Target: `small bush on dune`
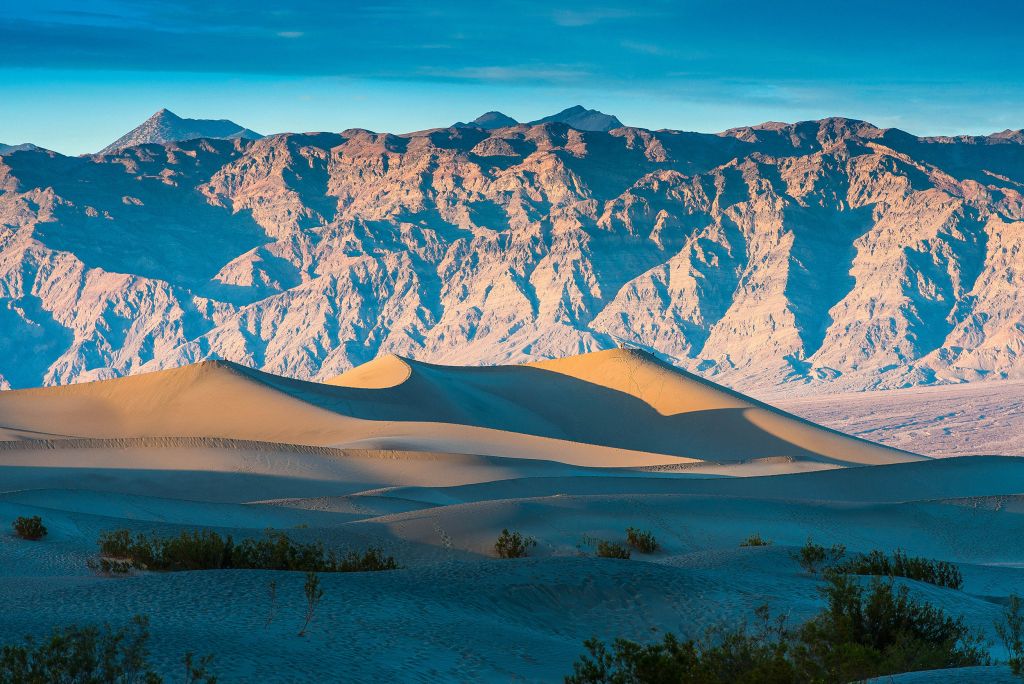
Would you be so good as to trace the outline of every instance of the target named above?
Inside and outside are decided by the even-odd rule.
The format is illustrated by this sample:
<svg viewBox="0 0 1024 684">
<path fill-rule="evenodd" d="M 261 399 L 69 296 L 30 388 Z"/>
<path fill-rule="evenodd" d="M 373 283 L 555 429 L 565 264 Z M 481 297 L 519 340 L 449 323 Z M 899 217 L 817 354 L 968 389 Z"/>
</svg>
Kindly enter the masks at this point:
<svg viewBox="0 0 1024 684">
<path fill-rule="evenodd" d="M 653 535 L 650 531 L 644 531 L 630 526 L 627 530 L 627 542 L 629 546 L 641 553 L 649 554 L 654 552 L 660 547 Z"/>
<path fill-rule="evenodd" d="M 825 568 L 833 566 L 841 560 L 846 551 L 845 546 L 836 544 L 829 548 L 816 543 L 809 537 L 805 544 L 795 556 L 804 570 L 813 575 Z"/>
<path fill-rule="evenodd" d="M 912 599 L 906 586 L 895 587 L 892 581 L 876 577 L 866 586 L 847 575 L 829 573 L 823 592 L 828 607 L 800 630 L 797 660 L 813 681 L 853 681 L 903 672 L 962 667 L 987 664 L 990 660 L 982 647 L 983 640 L 966 626 L 962 617 L 953 618 L 929 603 Z"/>
<path fill-rule="evenodd" d="M 164 680 L 153 670 L 148 660 L 149 620 L 142 616 L 136 616 L 129 627 L 114 630 L 111 626 L 72 626 L 55 629 L 49 638 L 39 643 L 28 637 L 23 645 L 6 645 L 0 652 L 0 682 L 35 684 L 48 684 L 52 682 L 122 684 L 161 684 Z M 204 682 L 208 684 L 215 684 L 217 678 L 208 672 L 211 656 L 195 660 L 190 652 L 185 657 L 186 683 Z"/>
<path fill-rule="evenodd" d="M 596 555 L 603 558 L 624 559 L 629 559 L 631 555 L 629 548 L 621 544 L 602 540 L 597 542 Z"/>
<path fill-rule="evenodd" d="M 995 624 L 995 629 L 1008 653 L 1008 664 L 1015 675 L 1024 675 L 1024 603 L 1017 595 L 1011 595 L 1001 621 Z"/>
<path fill-rule="evenodd" d="M 307 572 L 304 587 L 304 592 L 306 600 L 305 622 L 297 635 L 301 637 L 305 635 L 308 627 L 323 596 L 323 591 L 320 585 L 319 576 L 313 572 Z"/>
<path fill-rule="evenodd" d="M 108 564 L 128 562 L 136 568 L 157 571 L 181 571 L 211 569 L 253 569 L 324 572 L 346 572 L 391 570 L 399 567 L 393 557 L 384 555 L 381 549 L 372 547 L 361 553 L 351 551 L 339 558 L 333 551 L 327 552 L 321 542 L 307 543 L 296 542 L 283 532 L 269 530 L 260 539 L 246 539 L 236 543 L 231 536 L 222 537 L 216 532 L 208 530 L 185 531 L 174 537 L 138 534 L 133 537 L 129 530 L 102 532 L 98 541 L 101 556 Z"/>
<path fill-rule="evenodd" d="M 357 572 L 394 570 L 400 568 L 393 557 L 383 555 L 383 551 L 376 547 L 370 547 L 361 554 L 351 551 L 341 558 L 335 561 L 335 571 L 342 572 Z"/>
<path fill-rule="evenodd" d="M 797 630 L 786 629 L 783 619 L 772 620 L 765 607 L 757 611 L 762 627 L 752 631 L 745 624 L 736 629 L 712 631 L 704 641 L 681 641 L 670 633 L 659 643 L 645 645 L 617 638 L 610 648 L 594 638 L 585 642 L 587 652 L 573 665 L 573 673 L 565 678 L 566 684 L 594 684 L 638 682 L 669 682 L 685 684 L 846 682 L 904 672 L 983 665 L 989 662 L 979 639 L 964 624 L 962 618 L 954 619 L 927 603 L 911 600 L 907 589 L 876 578 L 866 588 L 846 575 L 830 574 L 823 592 L 828 605 L 814 618 Z"/>
<path fill-rule="evenodd" d="M 48 534 L 47 528 L 43 524 L 40 516 L 27 517 L 19 516 L 12 525 L 16 535 L 22 539 L 27 540 L 36 541 L 41 539 Z"/>
<path fill-rule="evenodd" d="M 86 562 L 88 567 L 92 570 L 102 575 L 123 575 L 130 574 L 134 567 L 132 561 L 128 560 L 121 560 L 101 557 L 97 559 L 89 558 Z"/>
<path fill-rule="evenodd" d="M 751 535 L 740 543 L 740 547 L 758 547 L 769 546 L 772 542 L 761 537 L 759 533 Z"/>
<path fill-rule="evenodd" d="M 962 574 L 954 564 L 944 561 L 938 561 L 917 557 L 910 557 L 899 549 L 890 557 L 878 549 L 865 554 L 860 554 L 834 567 L 834 571 L 844 574 L 867 575 L 898 577 L 921 581 L 935 585 L 960 590 L 963 585 Z"/>
<path fill-rule="evenodd" d="M 526 557 L 529 553 L 529 549 L 535 547 L 537 542 L 533 537 L 527 537 L 518 532 L 511 532 L 507 529 L 503 529 L 496 542 L 494 548 L 499 557 L 505 559 Z"/>
</svg>

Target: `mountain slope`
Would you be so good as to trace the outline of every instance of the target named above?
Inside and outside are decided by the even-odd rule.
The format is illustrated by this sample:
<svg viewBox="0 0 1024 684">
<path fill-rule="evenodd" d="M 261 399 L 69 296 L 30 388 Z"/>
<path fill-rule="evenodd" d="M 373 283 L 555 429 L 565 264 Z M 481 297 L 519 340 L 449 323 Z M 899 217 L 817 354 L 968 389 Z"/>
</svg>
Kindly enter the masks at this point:
<svg viewBox="0 0 1024 684">
<path fill-rule="evenodd" d="M 39 150 L 38 146 L 31 143 L 23 143 L 14 145 L 0 144 L 0 155 L 15 153 L 13 152 Z"/>
<path fill-rule="evenodd" d="M 125 148 L 142 144 L 180 142 L 199 138 L 222 139 L 259 139 L 261 135 L 228 120 L 187 119 L 178 116 L 166 109 L 161 109 L 144 122 L 100 151 L 99 154 L 110 154 Z"/>
<path fill-rule="evenodd" d="M 1024 140 L 1017 136 L 921 138 L 847 119 L 741 127 L 718 135 L 622 128 L 609 132 L 581 131 L 559 122 L 499 129 L 438 129 L 400 136 L 362 130 L 230 140 L 204 139 L 128 148 L 109 155 L 73 159 L 40 149 L 0 157 L 0 388 L 107 378 L 218 357 L 297 378 L 327 379 L 385 353 L 454 364 L 521 362 L 631 344 L 680 367 L 735 387 L 821 391 L 890 387 L 1024 376 L 1024 306 L 1017 294 L 1024 280 Z"/>
</svg>

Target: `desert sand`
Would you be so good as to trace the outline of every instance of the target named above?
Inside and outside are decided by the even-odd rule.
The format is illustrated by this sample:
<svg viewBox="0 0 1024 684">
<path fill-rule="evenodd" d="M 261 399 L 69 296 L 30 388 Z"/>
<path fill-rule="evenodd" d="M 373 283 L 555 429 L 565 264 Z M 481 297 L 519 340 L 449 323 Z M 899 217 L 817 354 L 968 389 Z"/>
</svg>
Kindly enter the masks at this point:
<svg viewBox="0 0 1024 684">
<path fill-rule="evenodd" d="M 186 649 L 213 653 L 220 681 L 560 681 L 590 636 L 651 640 L 667 630 L 695 637 L 711 624 L 739 622 L 764 602 L 796 624 L 821 608 L 816 579 L 802 571 L 790 554 L 809 537 L 861 551 L 878 548 L 955 561 L 966 576 L 963 592 L 907 581 L 915 594 L 959 615 L 990 636 L 1007 596 L 1024 581 L 1024 549 L 1017 542 L 1024 512 L 1024 461 L 1008 455 L 932 458 L 848 436 L 671 368 L 638 351 L 614 350 L 519 366 L 445 367 L 387 355 L 322 384 L 286 379 L 221 361 L 102 382 L 0 393 L 0 598 L 3 637 L 44 633 L 56 624 L 152 617 L 155 661 L 172 673 Z M 125 527 L 161 533 L 206 526 L 238 536 L 254 536 L 270 526 L 341 549 L 379 545 L 405 567 L 397 571 L 323 575 L 325 599 L 307 636 L 297 637 L 303 605 L 301 572 L 211 571 L 100 577 L 86 568 L 100 531 Z M 663 548 L 625 560 L 595 558 L 593 539 L 622 541 L 629 525 L 651 530 Z M 497 560 L 492 545 L 503 528 L 518 530 L 539 541 L 529 559 Z M 51 532 L 42 542 L 24 542 L 7 533 L 17 515 L 41 515 Z M 975 681 L 1003 681 L 1007 670 L 996 666 L 959 674 Z M 279 583 L 280 613 L 267 627 L 269 581 Z M 954 681 L 952 673 L 912 674 L 895 681 Z M 774 542 L 765 548 L 740 548 L 739 542 L 755 532 Z"/>
</svg>

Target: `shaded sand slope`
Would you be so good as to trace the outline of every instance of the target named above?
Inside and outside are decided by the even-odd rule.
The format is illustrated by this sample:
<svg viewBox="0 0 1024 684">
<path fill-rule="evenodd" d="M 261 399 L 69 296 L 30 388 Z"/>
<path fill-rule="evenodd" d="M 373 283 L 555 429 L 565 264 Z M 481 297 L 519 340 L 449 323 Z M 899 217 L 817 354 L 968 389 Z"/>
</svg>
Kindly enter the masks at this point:
<svg viewBox="0 0 1024 684">
<path fill-rule="evenodd" d="M 64 488 L 220 502 L 241 502 L 281 498 L 338 496 L 386 487 L 405 486 L 444 487 L 514 478 L 551 477 L 586 473 L 591 470 L 543 460 L 410 451 L 338 449 L 234 440 L 199 438 L 132 438 L 128 439 L 75 439 L 23 442 L 0 442 L 0 491 Z"/>
<path fill-rule="evenodd" d="M 386 356 L 330 380 L 330 384 L 368 393 L 378 420 L 425 421 L 478 426 L 508 432 L 522 432 L 565 440 L 695 459 L 728 462 L 777 457 L 828 462 L 872 464 L 919 460 L 915 454 L 894 450 L 828 430 L 664 364 L 646 353 L 629 350 L 611 350 L 519 366 L 469 367 L 440 366 Z"/>
<path fill-rule="evenodd" d="M 813 502 L 854 503 L 893 503 L 1012 495 L 1024 491 L 1024 459 L 1016 457 L 953 457 L 942 459 L 867 468 L 845 468 L 814 472 L 748 477 L 618 477 L 607 471 L 603 477 L 541 476 L 440 488 L 426 487 L 400 487 L 386 493 L 407 500 L 422 501 L 426 506 L 487 501 L 567 496 L 600 496 L 619 495 L 638 496 L 674 494 Z"/>
<path fill-rule="evenodd" d="M 298 444 L 408 450 L 547 459 L 588 466 L 628 467 L 675 464 L 696 460 L 726 463 L 772 458 L 842 465 L 892 463 L 921 458 L 828 430 L 665 365 L 640 351 L 612 350 L 524 366 L 445 367 L 385 356 L 323 385 L 287 379 L 224 362 L 207 362 L 169 371 L 88 384 L 0 393 L 0 424 L 8 439 L 32 439 L 35 435 L 110 438 L 159 436 L 224 438 Z"/>
</svg>

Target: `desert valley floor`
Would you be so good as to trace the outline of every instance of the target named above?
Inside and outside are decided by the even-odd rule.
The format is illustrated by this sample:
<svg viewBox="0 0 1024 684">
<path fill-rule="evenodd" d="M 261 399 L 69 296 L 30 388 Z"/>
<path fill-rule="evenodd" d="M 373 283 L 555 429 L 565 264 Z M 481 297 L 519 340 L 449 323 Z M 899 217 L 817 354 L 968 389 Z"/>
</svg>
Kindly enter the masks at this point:
<svg viewBox="0 0 1024 684">
<path fill-rule="evenodd" d="M 668 631 L 695 637 L 710 625 L 743 621 L 763 602 L 798 624 L 820 609 L 819 584 L 790 555 L 809 538 L 863 552 L 877 548 L 954 561 L 965 575 L 962 592 L 909 581 L 913 593 L 959 616 L 996 642 L 993 626 L 1009 595 L 1024 587 L 1024 462 L 1018 385 L 985 383 L 959 391 L 943 389 L 794 400 L 770 397 L 790 414 L 677 371 L 638 351 L 614 350 L 519 366 L 444 367 L 385 356 L 322 384 L 286 379 L 219 361 L 109 381 L 0 393 L 0 631 L 5 637 L 47 633 L 53 625 L 105 621 L 117 624 L 144 613 L 152 620 L 154 661 L 173 674 L 184 652 L 212 653 L 220 681 L 560 681 L 591 636 L 653 640 Z M 203 527 L 247 538 L 272 527 L 340 549 L 380 546 L 404 567 L 395 571 L 322 574 L 324 599 L 307 634 L 299 638 L 303 608 L 302 573 L 230 570 L 99 576 L 87 567 L 101 530 L 124 529 L 167 532 Z M 652 530 L 663 548 L 622 561 L 594 557 L 594 539 L 621 541 L 628 526 Z M 1005 666 L 903 675 L 893 682 L 1012 681 Z M 493 542 L 505 527 L 535 537 L 539 543 L 528 559 L 496 560 Z M 51 533 L 41 542 L 26 542 L 8 534 L 11 519 L 40 514 Z M 277 581 L 280 611 L 268 626 L 268 585 Z M 755 532 L 774 543 L 747 549 L 738 543 Z M 810 421 L 879 441 L 848 436 Z"/>
</svg>

